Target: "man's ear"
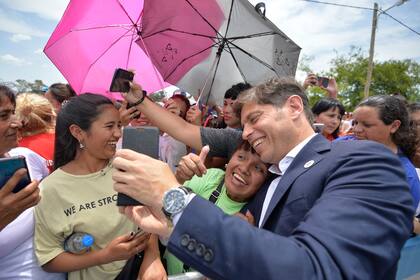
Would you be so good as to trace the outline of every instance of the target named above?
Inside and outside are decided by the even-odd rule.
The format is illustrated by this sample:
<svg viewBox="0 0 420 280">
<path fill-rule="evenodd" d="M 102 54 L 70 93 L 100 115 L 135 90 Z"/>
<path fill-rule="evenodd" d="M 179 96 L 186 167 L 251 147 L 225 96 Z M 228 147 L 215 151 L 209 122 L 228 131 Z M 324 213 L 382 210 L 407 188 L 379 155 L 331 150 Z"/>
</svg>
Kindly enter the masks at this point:
<svg viewBox="0 0 420 280">
<path fill-rule="evenodd" d="M 84 132 L 78 125 L 74 124 L 71 124 L 69 128 L 70 132 L 74 138 L 75 137 L 79 142 L 83 142 L 83 132 Z"/>
<path fill-rule="evenodd" d="M 303 102 L 301 98 L 297 95 L 293 95 L 289 97 L 286 103 L 287 103 L 289 108 L 289 112 L 291 113 L 292 118 L 295 118 L 301 115 L 301 114 L 304 110 Z"/>
<path fill-rule="evenodd" d="M 401 124 L 401 121 L 399 120 L 394 120 L 391 124 L 390 131 L 392 134 L 396 132 L 399 128 Z"/>
</svg>

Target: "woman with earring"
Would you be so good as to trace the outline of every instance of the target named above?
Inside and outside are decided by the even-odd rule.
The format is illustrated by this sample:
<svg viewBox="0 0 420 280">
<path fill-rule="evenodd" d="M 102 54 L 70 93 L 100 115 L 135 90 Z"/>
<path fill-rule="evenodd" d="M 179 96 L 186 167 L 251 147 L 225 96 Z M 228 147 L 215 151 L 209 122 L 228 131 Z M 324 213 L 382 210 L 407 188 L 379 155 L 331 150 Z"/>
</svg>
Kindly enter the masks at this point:
<svg viewBox="0 0 420 280">
<path fill-rule="evenodd" d="M 149 236 L 146 233 L 133 238 L 131 233 L 137 228 L 127 218 L 119 214 L 115 203 L 117 195 L 113 190 L 112 171 L 111 161 L 116 151 L 116 144 L 121 135 L 121 125 L 118 111 L 110 100 L 103 96 L 92 94 L 83 94 L 69 100 L 58 114 L 55 135 L 54 172 L 42 182 L 41 201 L 35 210 L 36 227 L 35 232 L 35 252 L 39 262 L 44 270 L 54 272 L 68 272 L 68 279 L 114 279 L 121 271 L 127 260 L 145 248 Z M 77 255 L 65 251 L 63 247 L 64 240 L 74 232 L 85 232 L 93 236 L 95 240 L 91 250 L 83 254 Z"/>
</svg>

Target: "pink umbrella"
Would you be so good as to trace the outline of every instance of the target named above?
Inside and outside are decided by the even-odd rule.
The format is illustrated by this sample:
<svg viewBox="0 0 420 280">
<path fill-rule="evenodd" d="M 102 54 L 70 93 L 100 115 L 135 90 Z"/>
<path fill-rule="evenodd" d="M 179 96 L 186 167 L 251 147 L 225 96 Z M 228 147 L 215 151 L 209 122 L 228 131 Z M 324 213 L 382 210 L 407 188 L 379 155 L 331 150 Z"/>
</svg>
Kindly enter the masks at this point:
<svg viewBox="0 0 420 280">
<path fill-rule="evenodd" d="M 141 84 L 146 91 L 151 92 L 159 90 L 169 85 L 162 78 L 147 55 L 147 49 L 143 50 L 134 42 L 141 39 L 142 29 L 143 1 L 129 0 L 71 0 L 61 20 L 45 46 L 44 52 L 60 71 L 77 93 L 90 92 L 100 93 L 115 98 L 120 98 L 119 94 L 115 95 L 108 91 L 115 68 L 134 69 L 136 72 L 135 81 Z M 182 0 L 193 5 L 194 9 L 189 4 L 189 9 L 185 9 L 185 5 L 177 6 L 170 10 L 164 9 L 158 9 L 173 1 L 156 0 L 155 10 L 150 14 L 144 16 L 148 18 L 147 25 L 161 24 L 162 20 L 170 18 L 183 30 L 191 30 L 195 32 L 202 27 L 205 34 L 214 36 L 215 30 L 209 29 L 207 23 L 195 23 L 200 16 L 195 11 L 201 11 L 218 29 L 223 19 L 223 14 L 215 0 Z M 202 50 L 210 39 L 205 38 L 193 44 L 189 44 L 187 36 L 182 35 L 183 42 L 175 49 L 180 53 L 193 53 L 198 48 Z M 185 65 L 183 71 L 187 72 L 194 64 L 207 57 L 209 53 L 204 52 L 194 60 Z"/>
<path fill-rule="evenodd" d="M 144 0 L 142 39 L 136 42 L 146 50 L 149 56 L 165 80 L 194 95 L 200 92 L 200 101 L 205 104 L 222 104 L 225 91 L 234 84 L 241 82 L 247 82 L 255 85 L 262 82 L 270 77 L 294 76 L 296 69 L 300 51 L 300 47 L 295 43 L 265 16 L 265 3 L 260 3 L 255 7 L 247 0 L 216 0 L 220 8 L 216 9 L 211 7 L 213 1 L 203 0 L 198 1 L 178 0 Z M 175 17 L 163 18 L 154 18 L 157 13 L 166 13 L 182 5 L 191 12 L 191 16 L 195 16 L 194 25 L 185 27 L 178 22 L 174 21 Z M 222 24 L 213 21 L 202 9 L 193 10 L 202 2 L 206 2 L 208 10 L 216 12 L 221 9 L 224 15 Z M 186 43 L 189 48 L 179 53 Z"/>
</svg>

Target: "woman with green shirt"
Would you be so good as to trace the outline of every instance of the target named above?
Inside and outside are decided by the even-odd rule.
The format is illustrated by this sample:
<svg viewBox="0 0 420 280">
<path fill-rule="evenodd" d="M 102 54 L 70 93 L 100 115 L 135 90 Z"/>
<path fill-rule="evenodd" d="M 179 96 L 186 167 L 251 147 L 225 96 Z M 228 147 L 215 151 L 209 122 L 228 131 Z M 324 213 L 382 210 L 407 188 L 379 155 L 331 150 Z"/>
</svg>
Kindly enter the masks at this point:
<svg viewBox="0 0 420 280">
<path fill-rule="evenodd" d="M 190 154 L 182 158 L 179 164 L 176 174 L 177 180 L 193 190 L 193 192 L 213 202 L 227 214 L 235 214 L 239 212 L 246 203 L 258 190 L 264 182 L 268 172 L 266 164 L 262 162 L 255 150 L 251 147 L 247 141 L 243 141 L 239 145 L 226 166 L 226 171 L 219 169 L 210 169 L 206 171 L 204 175 L 200 177 L 196 176 L 192 177 L 191 180 L 185 182 L 188 166 L 191 166 L 191 162 L 198 159 L 198 155 Z M 183 273 L 190 269 L 166 250 L 164 257 L 167 267 L 168 275 L 173 275 Z M 201 157 L 200 160 L 205 161 Z"/>
</svg>

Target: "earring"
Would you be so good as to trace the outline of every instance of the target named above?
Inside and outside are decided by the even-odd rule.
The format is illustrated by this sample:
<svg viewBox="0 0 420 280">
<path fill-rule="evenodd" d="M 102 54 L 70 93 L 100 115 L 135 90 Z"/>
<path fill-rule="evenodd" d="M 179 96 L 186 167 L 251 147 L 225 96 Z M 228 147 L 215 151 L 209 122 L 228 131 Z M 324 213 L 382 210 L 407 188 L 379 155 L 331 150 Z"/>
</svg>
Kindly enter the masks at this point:
<svg viewBox="0 0 420 280">
<path fill-rule="evenodd" d="M 81 150 L 82 149 L 85 147 L 82 142 L 79 142 L 79 146 Z"/>
</svg>

